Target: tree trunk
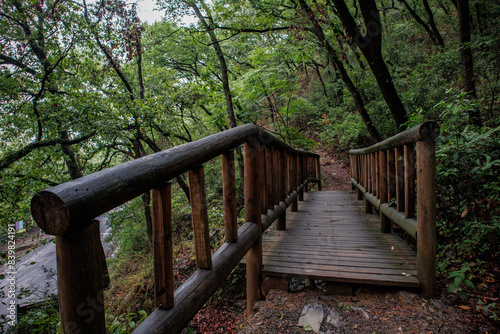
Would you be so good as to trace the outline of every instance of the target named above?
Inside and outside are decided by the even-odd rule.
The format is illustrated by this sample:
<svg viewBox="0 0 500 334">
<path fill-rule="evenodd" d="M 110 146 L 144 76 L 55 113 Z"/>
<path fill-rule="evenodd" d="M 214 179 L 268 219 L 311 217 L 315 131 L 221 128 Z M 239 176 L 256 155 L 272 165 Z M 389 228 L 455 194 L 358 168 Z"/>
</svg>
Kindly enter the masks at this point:
<svg viewBox="0 0 500 334">
<path fill-rule="evenodd" d="M 468 98 L 475 99 L 477 98 L 474 76 L 473 59 L 471 45 L 471 36 L 469 0 L 457 0 L 457 9 L 459 18 L 460 36 L 460 53 L 464 90 L 466 93 Z M 468 110 L 469 121 L 476 126 L 481 126 L 482 124 L 481 115 L 477 109 Z"/>
<path fill-rule="evenodd" d="M 434 16 L 430 7 L 428 0 L 423 0 L 423 4 L 429 20 L 429 24 L 436 39 L 439 45 L 443 47 L 445 46 L 444 41 L 438 29 L 434 20 Z"/>
<path fill-rule="evenodd" d="M 207 10 L 208 22 L 206 21 L 197 5 L 193 1 L 190 5 L 194 11 L 200 22 L 203 25 L 210 37 L 212 45 L 218 58 L 221 74 L 221 79 L 223 87 L 223 90 L 226 102 L 227 110 L 230 126 L 231 128 L 235 128 L 237 125 L 233 106 L 232 95 L 230 90 L 228 70 L 226 61 L 218 40 L 215 34 L 215 25 L 212 17 Z M 236 148 L 236 152 L 238 157 L 237 161 L 241 178 L 243 178 L 244 173 L 243 156 L 240 148 Z M 202 3 L 205 8 L 206 6 Z"/>
<path fill-rule="evenodd" d="M 337 13 L 350 37 L 359 48 L 367 60 L 370 67 L 376 79 L 383 97 L 387 104 L 398 129 L 400 131 L 404 130 L 407 119 L 406 111 L 392 80 L 392 76 L 388 70 L 382 55 L 381 49 L 382 43 L 382 28 L 375 0 L 359 0 L 360 6 L 367 32 L 365 37 L 359 29 L 347 6 L 343 0 L 333 0 Z"/>
<path fill-rule="evenodd" d="M 143 206 L 144 210 L 144 214 L 147 230 L 148 237 L 151 242 L 152 238 L 152 226 L 151 203 L 151 197 L 149 191 L 142 195 Z M 145 155 L 145 151 L 139 139 L 135 137 L 132 142 L 134 154 L 134 158 L 137 159 Z"/>
<path fill-rule="evenodd" d="M 306 13 L 310 20 L 313 26 L 313 32 L 319 40 L 320 44 L 324 46 L 328 54 L 329 59 L 331 60 L 351 94 L 358 110 L 372 138 L 377 142 L 381 141 L 381 137 L 377 130 L 373 124 L 367 110 L 366 109 L 361 94 L 352 81 L 344 67 L 342 62 L 337 55 L 335 51 L 327 39 L 319 22 L 316 18 L 312 10 L 306 2 L 305 0 L 297 0 L 301 7 Z"/>
<path fill-rule="evenodd" d="M 83 173 L 80 166 L 76 155 L 70 145 L 61 144 L 61 148 L 66 157 L 65 160 L 68 170 L 70 176 L 72 180 L 76 179 L 83 176 Z M 60 134 L 62 140 L 68 141 L 69 137 L 67 131 L 61 131 Z"/>
</svg>

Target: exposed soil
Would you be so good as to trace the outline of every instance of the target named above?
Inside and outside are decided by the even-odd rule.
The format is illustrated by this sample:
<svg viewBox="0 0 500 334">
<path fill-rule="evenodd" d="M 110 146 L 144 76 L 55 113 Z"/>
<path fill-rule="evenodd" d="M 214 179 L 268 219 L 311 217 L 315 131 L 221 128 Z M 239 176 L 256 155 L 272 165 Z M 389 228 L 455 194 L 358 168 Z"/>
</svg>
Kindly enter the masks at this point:
<svg viewBox="0 0 500 334">
<path fill-rule="evenodd" d="M 321 156 L 320 161 L 320 165 L 322 177 L 322 190 L 347 190 L 351 189 L 350 182 L 350 177 L 349 166 L 345 164 L 342 160 L 335 156 L 329 153 L 323 149 L 317 149 L 315 153 L 319 154 Z"/>
<path fill-rule="evenodd" d="M 487 328 L 479 328 L 466 316 L 450 305 L 446 297 L 431 299 L 425 299 L 413 292 L 377 287 L 360 287 L 351 295 L 326 295 L 320 290 L 316 288 L 308 288 L 296 293 L 290 293 L 277 290 L 273 290 L 268 296 L 266 300 L 257 305 L 259 310 L 255 317 L 244 326 L 240 333 L 244 334 L 259 333 L 305 333 L 312 331 L 306 327 L 298 326 L 300 315 L 305 305 L 319 305 L 324 309 L 325 317 L 320 332 L 328 333 L 458 333 L 487 332 Z M 333 320 L 327 321 L 328 314 Z"/>
</svg>

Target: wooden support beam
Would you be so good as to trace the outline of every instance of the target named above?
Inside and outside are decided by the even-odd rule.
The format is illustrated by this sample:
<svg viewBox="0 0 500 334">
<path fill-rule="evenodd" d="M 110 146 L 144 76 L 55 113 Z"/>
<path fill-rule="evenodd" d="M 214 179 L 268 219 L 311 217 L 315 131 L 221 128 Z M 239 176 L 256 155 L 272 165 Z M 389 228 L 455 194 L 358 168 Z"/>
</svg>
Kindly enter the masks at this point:
<svg viewBox="0 0 500 334">
<path fill-rule="evenodd" d="M 404 146 L 404 152 L 405 184 L 405 217 L 410 218 L 415 217 L 415 188 L 414 155 L 414 144 L 409 144 Z"/>
<path fill-rule="evenodd" d="M 299 184 L 298 179 L 298 163 L 297 156 L 293 154 L 291 156 L 291 175 L 292 179 L 293 191 L 297 191 L 296 190 Z M 298 193 L 291 205 L 291 212 L 297 212 L 298 210 Z"/>
<path fill-rule="evenodd" d="M 299 185 L 304 183 L 304 171 L 303 156 L 297 156 L 298 164 L 297 163 L 298 169 L 298 183 Z M 298 193 L 298 199 L 299 201 L 303 201 L 304 199 L 304 189 L 302 188 Z"/>
<path fill-rule="evenodd" d="M 223 190 L 224 212 L 225 238 L 226 242 L 233 243 L 237 241 L 237 214 L 236 191 L 235 168 L 235 160 L 233 151 L 230 151 L 222 155 L 222 176 Z"/>
<path fill-rule="evenodd" d="M 153 220 L 153 249 L 154 263 L 155 291 L 156 307 L 163 309 L 168 309 L 174 307 L 174 284 L 173 261 L 172 238 L 172 222 L 171 199 L 171 185 L 169 183 L 160 188 L 153 189 L 152 194 Z"/>
<path fill-rule="evenodd" d="M 261 200 L 261 214 L 265 215 L 266 213 L 267 215 L 268 207 L 268 198 L 269 194 L 267 190 L 267 185 L 266 180 L 268 176 L 266 174 L 267 167 L 266 166 L 266 157 L 265 146 L 263 145 L 262 144 L 259 152 L 260 156 L 260 163 L 261 187 L 262 191 Z"/>
<path fill-rule="evenodd" d="M 436 294 L 436 168 L 435 145 L 432 140 L 417 142 L 417 196 L 418 200 L 417 217 L 417 276 L 422 285 L 422 294 L 426 297 L 434 297 Z"/>
<path fill-rule="evenodd" d="M 279 197 L 280 205 L 282 203 L 286 205 L 287 194 L 286 190 L 286 186 L 288 182 L 287 163 L 287 156 L 286 151 L 278 151 L 279 155 L 279 171 L 278 175 L 280 183 L 280 199 Z M 277 229 L 280 230 L 286 230 L 286 211 L 278 218 Z"/>
<path fill-rule="evenodd" d="M 56 236 L 56 247 L 59 301 L 59 307 L 62 333 L 71 333 L 75 332 L 105 334 L 105 317 L 102 280 L 103 268 L 102 245 L 100 239 L 99 221 L 93 220 L 88 226 L 76 233 Z"/>
<path fill-rule="evenodd" d="M 273 169 L 273 195 L 274 193 L 273 200 L 273 208 L 274 210 L 274 206 L 279 205 L 280 195 L 280 177 L 279 172 L 280 174 L 279 157 L 279 153 L 278 149 L 273 148 L 273 161 L 272 165 Z"/>
<path fill-rule="evenodd" d="M 262 189 L 260 189 L 260 156 L 259 152 L 260 148 L 259 141 L 254 143 L 246 143 L 244 159 L 245 167 L 244 188 L 245 198 L 245 222 L 254 222 L 262 231 L 261 215 L 260 208 Z M 251 247 L 246 256 L 246 265 L 247 279 L 246 283 L 247 293 L 247 318 L 250 319 L 254 316 L 254 303 L 261 298 L 261 293 L 260 289 L 261 283 L 262 251 L 262 236 L 260 235 L 255 244 Z"/>
<path fill-rule="evenodd" d="M 378 190 L 377 192 L 379 200 L 380 198 L 381 203 L 387 203 L 388 201 L 387 176 L 387 160 L 386 151 L 379 151 L 378 154 Z"/>
<path fill-rule="evenodd" d="M 210 245 L 208 225 L 208 219 L 204 173 L 203 165 L 196 168 L 189 171 L 190 199 L 191 202 L 193 230 L 195 245 L 197 268 L 210 269 L 212 266 Z"/>
<path fill-rule="evenodd" d="M 394 149 L 388 149 L 387 152 L 387 177 L 388 199 L 388 203 L 391 203 L 396 197 L 396 190 L 395 169 L 395 154 Z"/>
<path fill-rule="evenodd" d="M 320 161 L 320 157 L 317 157 L 316 160 L 316 177 L 319 181 L 318 182 L 318 191 L 322 191 L 322 183 L 321 170 Z"/>
<path fill-rule="evenodd" d="M 379 197 L 379 191 L 380 177 L 379 160 L 379 156 L 380 152 L 375 152 L 374 155 L 374 171 L 375 169 L 374 175 L 375 179 L 373 193 L 376 197 Z"/>
<path fill-rule="evenodd" d="M 378 172 L 379 180 L 378 184 L 379 186 L 378 193 L 381 204 L 388 202 L 387 164 L 386 151 L 382 151 L 378 152 L 378 162 Z M 387 216 L 380 212 L 380 231 L 383 233 L 391 233 L 391 221 L 387 217 Z"/>
<path fill-rule="evenodd" d="M 272 150 L 271 148 L 266 146 L 265 148 L 266 170 L 266 187 L 265 187 L 267 202 L 267 209 L 273 210 L 274 208 L 274 201 L 273 203 L 274 197 L 273 191 L 274 189 L 273 182 L 275 182 L 275 180 L 273 180 L 273 159 Z"/>
<path fill-rule="evenodd" d="M 395 158 L 396 162 L 396 191 L 397 211 L 401 212 L 405 212 L 405 186 L 404 181 L 405 183 L 404 174 L 404 147 L 396 147 L 396 154 Z"/>
</svg>

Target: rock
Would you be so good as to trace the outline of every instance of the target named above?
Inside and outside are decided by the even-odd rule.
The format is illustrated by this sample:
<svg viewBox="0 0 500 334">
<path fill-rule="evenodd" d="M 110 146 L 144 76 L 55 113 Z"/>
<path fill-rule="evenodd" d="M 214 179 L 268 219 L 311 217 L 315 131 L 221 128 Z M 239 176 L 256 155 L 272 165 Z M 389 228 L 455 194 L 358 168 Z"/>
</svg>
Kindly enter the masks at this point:
<svg viewBox="0 0 500 334">
<path fill-rule="evenodd" d="M 328 282 L 328 283 L 325 290 L 325 294 L 328 295 L 339 295 L 348 296 L 352 295 L 353 291 L 352 286 L 348 284 Z"/>
<path fill-rule="evenodd" d="M 288 282 L 285 280 L 281 278 L 271 277 L 267 277 L 263 282 L 261 286 L 261 291 L 265 298 L 266 297 L 267 297 L 270 291 L 273 290 L 279 290 L 287 292 L 288 290 Z"/>
<path fill-rule="evenodd" d="M 341 326 L 341 322 L 340 315 L 336 310 L 330 309 L 327 316 L 326 322 L 336 327 L 340 327 Z"/>
<path fill-rule="evenodd" d="M 314 304 L 310 305 L 305 305 L 302 311 L 299 321 L 298 325 L 303 327 L 307 327 L 307 325 L 312 329 L 314 333 L 319 333 L 323 321 L 324 315 L 324 311 L 322 306 L 318 304 Z"/>
<path fill-rule="evenodd" d="M 363 308 L 359 307 L 356 309 L 361 312 L 366 320 L 369 320 L 370 318 L 370 316 L 368 314 Z"/>
</svg>

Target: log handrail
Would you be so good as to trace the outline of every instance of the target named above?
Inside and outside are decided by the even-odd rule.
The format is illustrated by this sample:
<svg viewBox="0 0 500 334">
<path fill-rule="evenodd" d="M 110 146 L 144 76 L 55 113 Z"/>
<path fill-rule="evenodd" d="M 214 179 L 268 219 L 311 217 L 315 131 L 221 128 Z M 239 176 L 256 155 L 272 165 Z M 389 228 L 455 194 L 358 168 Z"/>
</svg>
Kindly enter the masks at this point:
<svg viewBox="0 0 500 334">
<path fill-rule="evenodd" d="M 378 211 L 380 216 L 380 229 L 382 233 L 391 233 L 391 221 L 397 224 L 411 236 L 417 240 L 417 277 L 421 283 L 423 296 L 433 297 L 436 293 L 436 174 L 435 141 L 439 134 L 439 125 L 433 121 L 427 121 L 376 144 L 366 148 L 350 150 L 351 181 L 353 189 L 357 189 L 357 200 L 365 199 L 365 213 L 373 213 L 374 209 Z M 416 145 L 416 165 L 414 157 Z"/>
<path fill-rule="evenodd" d="M 260 272 L 262 264 L 262 234 L 274 221 L 278 221 L 277 228 L 286 230 L 286 208 L 291 205 L 296 210 L 300 195 L 309 182 L 315 182 L 321 190 L 319 155 L 293 148 L 259 126 L 247 124 L 129 162 L 38 192 L 31 201 L 32 214 L 37 224 L 47 233 L 56 236 L 58 284 L 62 333 L 105 333 L 103 291 L 103 277 L 107 272 L 96 217 L 148 191 L 153 190 L 153 242 L 156 309 L 133 333 L 179 333 L 212 295 L 246 253 L 247 283 L 247 316 L 253 316 L 253 305 L 260 296 Z M 190 194 L 197 265 L 198 270 L 174 293 L 172 249 L 171 179 L 189 171 Z M 208 236 L 208 223 L 203 164 L 221 155 L 226 241 L 212 256 Z M 234 150 L 244 145 L 245 224 L 237 230 Z"/>
</svg>

